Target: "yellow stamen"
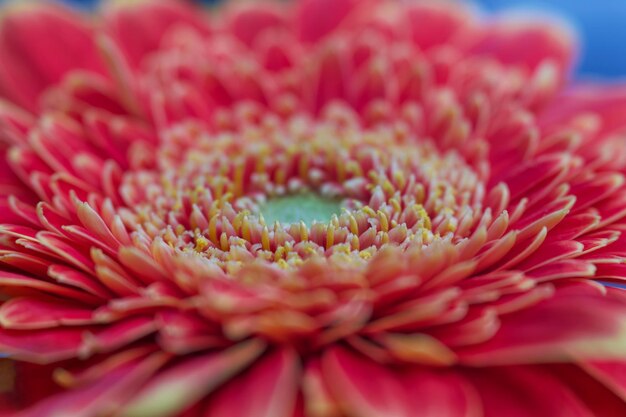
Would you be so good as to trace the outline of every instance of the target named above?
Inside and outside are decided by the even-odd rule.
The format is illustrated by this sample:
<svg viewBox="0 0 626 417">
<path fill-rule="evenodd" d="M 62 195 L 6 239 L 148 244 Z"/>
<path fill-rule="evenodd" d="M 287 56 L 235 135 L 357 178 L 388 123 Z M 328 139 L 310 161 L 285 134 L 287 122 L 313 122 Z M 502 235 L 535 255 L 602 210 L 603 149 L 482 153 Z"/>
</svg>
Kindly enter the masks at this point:
<svg viewBox="0 0 626 417">
<path fill-rule="evenodd" d="M 262 232 L 261 236 L 261 240 L 262 246 L 264 250 L 268 251 L 271 249 L 270 245 L 270 241 L 269 232 L 267 226 L 264 226 Z"/>
</svg>

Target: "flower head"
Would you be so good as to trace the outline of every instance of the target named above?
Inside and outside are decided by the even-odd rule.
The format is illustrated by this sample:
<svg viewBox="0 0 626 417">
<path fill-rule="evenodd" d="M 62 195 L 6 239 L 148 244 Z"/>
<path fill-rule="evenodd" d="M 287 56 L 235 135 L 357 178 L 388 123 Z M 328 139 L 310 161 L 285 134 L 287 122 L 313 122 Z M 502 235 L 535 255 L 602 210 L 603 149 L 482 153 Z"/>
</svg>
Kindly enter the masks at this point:
<svg viewBox="0 0 626 417">
<path fill-rule="evenodd" d="M 132 417 L 232 416 L 302 417 L 439 416 L 619 416 L 626 412 L 626 294 L 597 282 L 624 280 L 626 195 L 622 139 L 624 91 L 591 86 L 562 90 L 573 55 L 571 34 L 558 26 L 519 20 L 485 21 L 455 3 L 370 0 L 303 0 L 294 4 L 230 4 L 209 14 L 178 1 L 108 2 L 93 21 L 51 4 L 33 4 L 5 11 L 0 24 L 0 146 L 0 290 L 0 350 L 10 356 L 0 367 L 13 376 L 0 383 L 6 406 L 22 417 L 114 415 Z"/>
</svg>

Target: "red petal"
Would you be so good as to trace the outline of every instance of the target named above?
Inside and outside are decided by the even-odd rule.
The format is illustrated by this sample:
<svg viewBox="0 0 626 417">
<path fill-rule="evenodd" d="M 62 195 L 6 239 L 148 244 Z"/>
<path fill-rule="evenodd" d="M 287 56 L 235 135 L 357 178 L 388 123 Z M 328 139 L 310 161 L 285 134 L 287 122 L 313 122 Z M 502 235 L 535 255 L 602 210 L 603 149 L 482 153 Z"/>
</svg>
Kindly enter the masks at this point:
<svg viewBox="0 0 626 417">
<path fill-rule="evenodd" d="M 335 417 L 341 415 L 336 403 L 332 398 L 325 383 L 319 358 L 315 358 L 308 361 L 306 365 L 302 383 L 302 387 L 304 407 L 306 411 L 305 416 L 318 417 Z"/>
<path fill-rule="evenodd" d="M 0 89 L 0 95 L 5 96 L 27 109 L 32 111 L 36 110 L 39 96 L 42 91 L 52 84 L 59 82 L 68 71 L 81 68 L 101 72 L 103 67 L 94 44 L 92 29 L 82 18 L 71 11 L 49 2 L 40 2 L 19 5 L 7 11 L 0 25 Z"/>
<path fill-rule="evenodd" d="M 170 0 L 161 1 L 153 0 L 144 0 L 131 2 L 108 2 L 104 11 L 104 18 L 107 31 L 122 49 L 126 57 L 133 66 L 138 66 L 146 54 L 150 53 L 159 47 L 161 40 L 168 30 L 179 24 L 189 25 L 204 33 L 208 32 L 208 26 L 202 17 L 201 12 L 189 6 L 186 2 Z"/>
<path fill-rule="evenodd" d="M 281 15 L 280 9 L 277 10 L 268 3 L 251 3 L 242 5 L 233 13 L 229 23 L 229 29 L 236 37 L 247 45 L 251 47 L 264 31 L 286 27 L 285 17 Z"/>
<path fill-rule="evenodd" d="M 11 417 L 15 415 L 18 410 L 16 404 L 16 402 L 12 396 L 7 394 L 0 394 L 0 414 L 7 417 Z"/>
<path fill-rule="evenodd" d="M 4 142 L 15 145 L 27 143 L 27 135 L 29 130 L 34 126 L 35 122 L 31 115 L 20 108 L 10 103 L 0 100 L 0 142 Z"/>
<path fill-rule="evenodd" d="M 79 272 L 73 268 L 62 265 L 58 265 L 49 265 L 47 275 L 52 278 L 57 282 L 61 284 L 77 288 L 105 300 L 109 299 L 113 294 L 104 287 L 91 275 Z"/>
<path fill-rule="evenodd" d="M 314 112 L 320 110 L 331 101 L 345 99 L 347 95 L 347 63 L 345 48 L 341 45 L 332 45 L 321 50 L 317 62 L 316 68 L 313 69 L 314 73 L 312 82 L 305 87 L 310 90 L 310 99 L 312 103 Z"/>
<path fill-rule="evenodd" d="M 414 415 L 413 410 L 409 409 L 407 395 L 404 389 L 401 379 L 388 368 L 347 350 L 343 348 L 336 347 L 326 352 L 323 358 L 322 367 L 325 384 L 345 414 L 362 417 L 378 417 L 382 416 L 409 417 Z"/>
<path fill-rule="evenodd" d="M 92 356 L 93 354 L 109 352 L 141 339 L 152 333 L 156 330 L 156 325 L 153 317 L 145 317 L 139 316 L 130 318 L 91 332 L 84 332 L 82 343 L 77 353 L 83 358 Z"/>
<path fill-rule="evenodd" d="M 94 327 L 84 328 L 60 328 L 40 330 L 14 330 L 0 329 L 0 351 L 5 353 L 19 360 L 44 364 L 51 363 L 79 356 L 85 358 L 97 353 L 109 352 L 140 339 L 151 333 L 156 329 L 150 318 L 138 317 L 100 329 Z"/>
<path fill-rule="evenodd" d="M 434 47 L 451 43 L 455 44 L 469 41 L 468 36 L 470 33 L 469 28 L 472 23 L 472 15 L 459 4 L 454 4 L 452 7 L 444 2 L 438 3 L 434 2 L 428 3 L 424 2 L 424 4 L 412 5 L 401 13 L 406 13 L 406 17 L 410 27 L 413 42 L 423 50 L 427 50 Z"/>
<path fill-rule="evenodd" d="M 571 279 L 573 278 L 601 276 L 596 274 L 596 267 L 590 262 L 582 260 L 572 259 L 567 259 L 565 260 L 552 262 L 540 267 L 533 269 L 526 274 L 533 278 L 538 282 L 547 282 L 565 278 Z"/>
<path fill-rule="evenodd" d="M 626 266 L 620 260 L 619 263 L 602 263 L 598 264 L 595 276 L 599 279 L 621 282 L 622 283 L 626 281 Z"/>
<path fill-rule="evenodd" d="M 574 33 L 561 22 L 542 22 L 541 19 L 520 17 L 516 18 L 502 18 L 490 30 L 485 33 L 485 37 L 476 48 L 474 52 L 491 55 L 508 65 L 519 65 L 531 70 L 538 68 L 544 61 L 550 60 L 557 64 L 560 72 L 564 73 L 570 66 L 573 60 L 576 43 Z"/>
<path fill-rule="evenodd" d="M 316 42 L 337 28 L 358 4 L 358 0 L 301 0 L 298 5 L 296 12 L 296 30 L 301 40 L 305 42 Z"/>
<path fill-rule="evenodd" d="M 174 310 L 161 313 L 157 316 L 159 321 L 159 331 L 158 344 L 164 351 L 180 355 L 188 354 L 194 352 L 216 348 L 223 348 L 230 345 L 219 329 L 212 326 L 205 320 L 190 314 L 181 313 Z"/>
<path fill-rule="evenodd" d="M 489 340 L 480 345 L 459 349 L 457 353 L 461 362 L 484 365 L 555 362 L 570 361 L 575 358 L 594 360 L 610 359 L 623 356 L 626 345 L 626 305 L 618 300 L 606 296 L 575 294 L 565 291 L 561 297 L 558 288 L 553 297 L 524 310 L 500 317 L 501 323 L 500 330 Z"/>
<path fill-rule="evenodd" d="M 557 154 L 538 157 L 513 167 L 499 180 L 507 184 L 511 193 L 511 199 L 515 200 L 526 195 L 535 187 L 549 183 L 551 179 L 560 177 L 569 170 L 571 162 L 571 156 L 563 154 Z"/>
<path fill-rule="evenodd" d="M 626 122 L 626 86 L 622 84 L 615 85 L 580 85 L 572 88 L 560 95 L 541 117 L 542 124 L 549 126 L 565 123 L 577 116 L 584 113 L 593 113 L 600 117 L 601 125 L 597 135 L 608 134 L 625 126 Z"/>
<path fill-rule="evenodd" d="M 83 302 L 89 304 L 100 304 L 101 300 L 99 298 L 87 293 L 52 283 L 39 279 L 23 275 L 0 271 L 0 288 L 4 293 L 15 294 L 28 294 L 37 293 L 40 291 L 71 300 L 77 302 Z"/>
<path fill-rule="evenodd" d="M 14 298 L 0 306 L 0 325 L 6 329 L 33 329 L 55 327 L 63 325 L 67 326 L 78 325 L 93 324 L 92 314 L 92 310 L 70 304 L 65 301 L 50 299 L 49 300 L 30 298 Z"/>
<path fill-rule="evenodd" d="M 576 204 L 574 205 L 573 210 L 581 210 L 593 205 L 613 194 L 623 186 L 624 182 L 624 178 L 622 175 L 615 173 L 598 173 L 593 176 L 591 180 L 577 184 L 571 188 L 570 193 L 577 197 Z"/>
<path fill-rule="evenodd" d="M 621 398 L 613 392 L 609 386 L 604 385 L 596 380 L 586 372 L 575 365 L 569 364 L 565 364 L 552 367 L 556 376 L 574 393 L 579 400 L 585 403 L 586 407 L 593 411 L 593 416 L 602 417 L 621 417 L 626 415 L 626 399 L 622 396 Z"/>
<path fill-rule="evenodd" d="M 518 264 L 516 268 L 526 271 L 564 259 L 574 258 L 583 251 L 583 244 L 575 241 L 566 240 L 564 241 L 550 241 L 545 243 L 534 253 L 520 264 Z"/>
<path fill-rule="evenodd" d="M 42 365 L 24 362 L 12 362 L 15 369 L 14 392 L 15 401 L 22 409 L 60 392 L 63 389 L 53 380 L 53 374 L 58 364 L 48 365 Z M 33 384 L 32 381 L 37 381 L 37 384 Z"/>
<path fill-rule="evenodd" d="M 239 344 L 231 349 L 186 360 L 179 364 L 163 372 L 151 380 L 149 384 L 125 407 L 122 414 L 126 417 L 143 417 L 147 416 L 156 417 L 175 416 L 201 399 L 245 368 L 261 354 L 265 348 L 264 344 L 257 340 Z"/>
<path fill-rule="evenodd" d="M 167 358 L 164 354 L 156 354 L 140 361 L 134 361 L 123 365 L 111 371 L 91 384 L 83 386 L 78 389 L 54 395 L 48 399 L 40 402 L 35 406 L 20 414 L 21 417 L 49 417 L 60 416 L 89 417 L 99 415 L 105 415 L 118 408 L 151 376 L 166 362 Z"/>
<path fill-rule="evenodd" d="M 125 247 L 122 247 L 119 251 L 118 257 L 121 263 L 135 273 L 138 279 L 141 279 L 144 283 L 149 284 L 157 280 L 168 281 L 168 278 L 152 257 L 141 250 L 133 246 L 129 246 Z"/>
<path fill-rule="evenodd" d="M 82 340 L 84 330 L 75 328 L 68 329 L 64 328 L 52 329 L 54 330 L 21 331 L 0 329 L 0 350 L 4 353 L 17 358 L 31 362 L 42 363 L 51 363 L 74 357 Z"/>
<path fill-rule="evenodd" d="M 404 385 L 408 391 L 410 404 L 413 410 L 419 410 L 419 417 L 479 417 L 481 407 L 480 398 L 469 382 L 460 375 L 446 371 L 432 370 L 428 368 L 417 368 L 406 373 L 403 379 Z"/>
<path fill-rule="evenodd" d="M 299 382 L 300 373 L 297 355 L 293 351 L 283 350 L 272 354 L 262 360 L 242 376 L 229 383 L 212 397 L 206 412 L 208 416 L 215 417 L 291 417 L 294 411 Z"/>
<path fill-rule="evenodd" d="M 610 362 L 586 362 L 581 364 L 582 368 L 586 370 L 591 375 L 606 386 L 606 387 L 617 395 L 626 403 L 626 361 L 612 361 Z"/>
<path fill-rule="evenodd" d="M 542 369 L 529 367 L 505 367 L 503 368 L 483 369 L 468 373 L 468 377 L 474 384 L 482 398 L 484 417 L 530 417 L 547 416 L 590 417 L 595 417 L 575 395 L 560 381 Z"/>
</svg>

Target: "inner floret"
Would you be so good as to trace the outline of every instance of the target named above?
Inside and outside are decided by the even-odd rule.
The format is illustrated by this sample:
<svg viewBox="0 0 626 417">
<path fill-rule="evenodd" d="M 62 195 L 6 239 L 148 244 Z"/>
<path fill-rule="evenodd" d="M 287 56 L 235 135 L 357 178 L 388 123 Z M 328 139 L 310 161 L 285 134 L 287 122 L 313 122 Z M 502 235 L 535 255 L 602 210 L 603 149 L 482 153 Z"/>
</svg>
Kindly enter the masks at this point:
<svg viewBox="0 0 626 417">
<path fill-rule="evenodd" d="M 441 153 L 427 140 L 413 138 L 396 129 L 366 129 L 337 120 L 316 121 L 295 118 L 286 122 L 251 125 L 234 132 L 214 134 L 196 126 L 180 125 L 168 131 L 159 150 L 155 169 L 130 172 L 124 178 L 121 190 L 127 209 L 122 209 L 122 219 L 145 241 L 161 239 L 174 250 L 200 255 L 230 272 L 255 259 L 276 263 L 282 267 L 293 267 L 312 257 L 339 257 L 348 262 L 365 262 L 385 245 L 404 247 L 430 245 L 435 239 L 457 241 L 467 236 L 480 219 L 484 187 L 475 173 L 456 152 Z"/>
</svg>

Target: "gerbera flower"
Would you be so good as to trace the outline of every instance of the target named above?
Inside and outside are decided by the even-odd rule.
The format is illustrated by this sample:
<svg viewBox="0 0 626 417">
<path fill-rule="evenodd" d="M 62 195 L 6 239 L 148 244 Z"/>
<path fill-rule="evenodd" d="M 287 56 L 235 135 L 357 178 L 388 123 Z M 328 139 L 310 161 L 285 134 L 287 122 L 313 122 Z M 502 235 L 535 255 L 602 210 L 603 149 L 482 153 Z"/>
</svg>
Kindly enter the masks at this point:
<svg viewBox="0 0 626 417">
<path fill-rule="evenodd" d="M 6 8 L 0 26 L 0 135 L 3 153 L 0 182 L 0 288 L 5 296 L 0 309 L 0 350 L 9 357 L 0 365 L 5 412 L 24 417 L 70 416 L 355 417 L 625 416 L 626 412 L 626 293 L 599 283 L 624 280 L 626 193 L 623 174 L 626 158 L 621 131 L 626 100 L 622 88 L 580 87 L 561 92 L 574 51 L 571 34 L 557 25 L 515 19 L 486 21 L 455 3 L 336 0 L 304 0 L 294 4 L 232 4 L 209 13 L 178 1 L 108 2 L 94 21 L 49 3 Z"/>
</svg>

